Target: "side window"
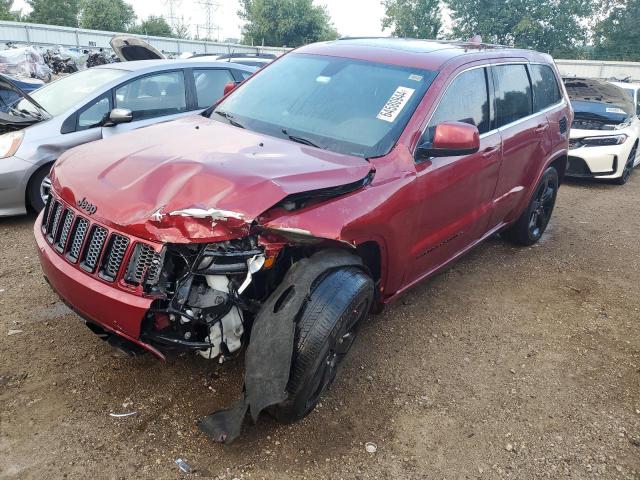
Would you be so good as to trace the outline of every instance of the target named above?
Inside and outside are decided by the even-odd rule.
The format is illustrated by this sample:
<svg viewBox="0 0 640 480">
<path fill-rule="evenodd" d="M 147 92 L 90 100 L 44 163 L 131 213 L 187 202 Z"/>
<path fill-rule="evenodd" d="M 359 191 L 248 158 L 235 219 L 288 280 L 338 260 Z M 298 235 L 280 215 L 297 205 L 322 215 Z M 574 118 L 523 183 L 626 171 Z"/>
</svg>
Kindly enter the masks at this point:
<svg viewBox="0 0 640 480">
<path fill-rule="evenodd" d="M 115 90 L 116 108 L 124 108 L 132 111 L 134 121 L 149 118 L 175 114 L 187 111 L 184 75 L 182 71 L 177 72 L 169 72 L 146 76 L 128 83 Z"/>
<path fill-rule="evenodd" d="M 84 110 L 78 115 L 78 126 L 77 130 L 82 130 L 95 127 L 101 124 L 105 116 L 109 114 L 110 110 L 110 102 L 108 97 L 102 97 L 95 100 L 94 103 Z"/>
<path fill-rule="evenodd" d="M 531 80 L 533 86 L 534 108 L 535 112 L 542 110 L 560 101 L 561 97 L 556 77 L 552 69 L 547 65 L 529 65 Z"/>
<path fill-rule="evenodd" d="M 481 134 L 490 130 L 489 103 L 486 74 L 484 68 L 477 68 L 463 73 L 456 78 L 448 87 L 430 121 L 422 141 L 427 142 L 432 141 L 436 126 L 445 121 L 458 121 L 468 123 L 476 126 Z"/>
<path fill-rule="evenodd" d="M 195 82 L 198 108 L 206 108 L 210 106 L 223 96 L 225 84 L 235 81 L 229 70 L 225 69 L 194 69 L 193 71 Z"/>
<path fill-rule="evenodd" d="M 238 74 L 239 73 L 242 78 L 242 80 L 245 80 L 253 75 L 253 73 L 251 72 L 235 70 Z"/>
<path fill-rule="evenodd" d="M 500 65 L 492 67 L 494 82 L 496 101 L 497 127 L 499 127 L 515 121 L 532 114 L 532 93 L 529 79 L 525 65 Z"/>
</svg>

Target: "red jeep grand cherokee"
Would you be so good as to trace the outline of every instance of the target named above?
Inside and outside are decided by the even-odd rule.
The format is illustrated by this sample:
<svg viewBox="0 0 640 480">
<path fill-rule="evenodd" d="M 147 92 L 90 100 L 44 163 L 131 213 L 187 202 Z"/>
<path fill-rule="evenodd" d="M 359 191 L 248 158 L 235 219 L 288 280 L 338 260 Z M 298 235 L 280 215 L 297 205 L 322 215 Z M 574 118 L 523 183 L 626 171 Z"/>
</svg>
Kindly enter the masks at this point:
<svg viewBox="0 0 640 480">
<path fill-rule="evenodd" d="M 98 335 L 127 351 L 149 350 L 162 359 L 167 352 L 190 350 L 220 362 L 234 356 L 246 345 L 245 389 L 235 408 L 206 417 L 200 427 L 221 442 L 235 437 L 248 410 L 255 419 L 266 408 L 281 421 L 293 421 L 309 413 L 335 377 L 337 367 L 353 343 L 359 323 L 372 310 L 392 300 L 413 285 L 439 271 L 486 238 L 498 232 L 523 246 L 535 243 L 545 231 L 566 166 L 572 112 L 556 68 L 548 55 L 480 44 L 394 39 L 349 39 L 300 47 L 266 67 L 200 116 L 165 123 L 76 148 L 62 156 L 52 171 L 52 194 L 34 229 L 43 270 L 49 283 Z"/>
</svg>

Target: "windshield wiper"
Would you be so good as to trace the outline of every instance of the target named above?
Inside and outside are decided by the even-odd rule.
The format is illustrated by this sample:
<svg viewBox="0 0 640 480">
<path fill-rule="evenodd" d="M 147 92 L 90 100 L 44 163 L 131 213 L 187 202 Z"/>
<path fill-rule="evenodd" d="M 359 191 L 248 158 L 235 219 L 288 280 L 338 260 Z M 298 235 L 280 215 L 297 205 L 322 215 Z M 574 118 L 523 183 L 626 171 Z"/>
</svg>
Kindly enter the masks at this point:
<svg viewBox="0 0 640 480">
<path fill-rule="evenodd" d="M 220 110 L 215 110 L 215 113 L 221 116 L 227 120 L 231 125 L 241 128 L 245 128 L 243 125 L 234 120 L 233 116 L 230 114 L 224 111 Z"/>
<path fill-rule="evenodd" d="M 282 129 L 282 133 L 286 135 L 287 135 L 288 139 L 289 139 L 295 142 L 314 147 L 323 149 L 324 148 L 316 144 L 312 141 L 306 138 L 293 135 L 290 135 L 286 129 Z"/>
</svg>

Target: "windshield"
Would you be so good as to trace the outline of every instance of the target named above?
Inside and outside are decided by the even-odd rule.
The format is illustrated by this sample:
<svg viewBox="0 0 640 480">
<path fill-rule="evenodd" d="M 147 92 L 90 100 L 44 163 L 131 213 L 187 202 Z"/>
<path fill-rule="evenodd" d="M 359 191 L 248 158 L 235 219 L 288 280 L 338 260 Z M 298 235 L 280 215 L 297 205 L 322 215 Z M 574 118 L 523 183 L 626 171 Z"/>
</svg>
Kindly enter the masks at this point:
<svg viewBox="0 0 640 480">
<path fill-rule="evenodd" d="M 55 116 L 60 114 L 77 105 L 94 92 L 111 81 L 126 74 L 125 70 L 98 68 L 85 70 L 62 78 L 56 81 L 46 85 L 31 93 L 30 96 L 44 108 L 50 115 Z M 35 107 L 26 99 L 22 99 L 17 106 L 18 110 L 34 111 Z"/>
<path fill-rule="evenodd" d="M 217 106 L 210 116 L 216 120 L 269 135 L 285 138 L 337 152 L 368 158 L 384 155 L 393 147 L 415 109 L 435 77 L 435 72 L 405 67 L 334 57 L 297 54 L 289 54 L 266 68 Z"/>
</svg>

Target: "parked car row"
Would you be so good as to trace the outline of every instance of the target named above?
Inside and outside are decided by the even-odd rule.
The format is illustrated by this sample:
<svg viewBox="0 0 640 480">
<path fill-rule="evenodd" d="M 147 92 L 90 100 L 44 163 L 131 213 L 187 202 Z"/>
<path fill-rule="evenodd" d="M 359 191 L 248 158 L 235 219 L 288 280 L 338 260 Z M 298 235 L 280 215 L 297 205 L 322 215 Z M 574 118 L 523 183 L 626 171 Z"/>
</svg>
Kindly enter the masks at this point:
<svg viewBox="0 0 640 480">
<path fill-rule="evenodd" d="M 24 212 L 24 191 L 34 206 L 45 205 L 33 228 L 46 281 L 102 339 L 129 353 L 150 352 L 161 359 L 173 352 L 191 351 L 223 363 L 245 350 L 245 388 L 233 409 L 214 413 L 201 421 L 200 428 L 217 442 L 236 439 L 248 411 L 255 421 L 263 410 L 284 422 L 296 421 L 311 412 L 333 380 L 365 317 L 440 270 L 496 232 L 518 245 L 533 245 L 543 236 L 551 217 L 559 188 L 566 174 L 575 174 L 575 155 L 628 143 L 605 138 L 631 134 L 630 104 L 588 105 L 594 115 L 574 115 L 567 90 L 576 93 L 582 86 L 564 85 L 550 55 L 477 43 L 364 38 L 307 45 L 284 55 L 258 71 L 232 62 L 206 62 L 202 60 L 130 62 L 104 66 L 70 76 L 63 88 L 50 85 L 23 99 L 8 112 L 33 125 L 3 135 L 9 166 L 29 152 L 28 183 L 18 173 L 12 179 L 13 212 Z M 584 91 L 576 102 L 606 103 L 603 88 L 595 99 Z M 569 130 L 583 125 L 580 147 Z M 608 130 L 581 123 L 597 120 L 613 127 Z M 49 184 L 40 182 L 56 157 Z"/>
</svg>

